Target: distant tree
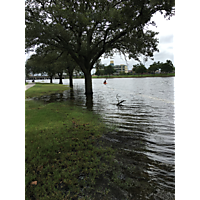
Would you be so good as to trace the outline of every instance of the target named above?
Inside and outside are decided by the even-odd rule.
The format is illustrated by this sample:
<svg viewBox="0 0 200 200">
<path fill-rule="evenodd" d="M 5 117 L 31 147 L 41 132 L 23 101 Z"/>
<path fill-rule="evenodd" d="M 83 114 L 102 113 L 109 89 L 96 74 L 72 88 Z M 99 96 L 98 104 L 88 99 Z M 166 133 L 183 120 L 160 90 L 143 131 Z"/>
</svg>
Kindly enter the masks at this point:
<svg viewBox="0 0 200 200">
<path fill-rule="evenodd" d="M 171 66 L 173 66 L 173 64 L 171 60 L 166 60 L 166 63 L 170 65 Z"/>
<path fill-rule="evenodd" d="M 49 63 L 44 65 L 45 69 L 45 71 L 49 77 L 50 79 L 50 83 L 53 83 L 53 77 L 55 76 L 56 72 L 55 67 L 55 63 Z"/>
<path fill-rule="evenodd" d="M 123 70 L 122 72 L 121 70 L 120 75 L 128 75 L 128 73 L 125 73 Z"/>
<path fill-rule="evenodd" d="M 100 76 L 102 74 L 101 70 L 97 69 L 95 73 L 95 75 Z"/>
<path fill-rule="evenodd" d="M 50 46 L 43 47 L 45 46 L 40 46 L 36 51 L 37 60 L 36 60 L 39 66 L 43 68 L 43 71 L 47 73 L 47 74 L 50 78 L 50 83 L 53 83 L 53 76 L 55 76 L 56 72 L 56 68 L 55 61 L 57 60 L 58 56 L 58 54 L 52 49 L 48 47 Z"/>
<path fill-rule="evenodd" d="M 110 76 L 112 74 L 116 71 L 111 65 L 107 65 L 109 66 L 106 66 L 104 70 L 105 72 L 104 71 L 105 74 Z"/>
<path fill-rule="evenodd" d="M 31 69 L 30 65 L 27 64 L 27 62 L 26 60 L 25 67 L 25 74 L 26 78 L 29 78 L 30 72 L 31 74 Z"/>
<path fill-rule="evenodd" d="M 153 62 L 155 63 L 151 64 L 149 68 L 148 67 L 148 72 L 151 73 L 156 73 L 154 72 L 162 67 L 160 66 L 164 63 L 160 63 L 160 61 L 156 62 Z"/>
<path fill-rule="evenodd" d="M 52 77 L 57 73 L 59 77 L 59 84 L 62 84 L 62 80 L 63 72 L 65 71 L 68 73 L 69 77 L 70 88 L 71 87 L 73 87 L 73 82 L 72 78 L 75 67 L 77 67 L 77 65 L 71 57 L 66 51 L 60 52 L 59 49 L 55 48 L 50 47 L 52 46 L 40 46 L 36 51 L 38 59 L 37 58 L 38 63 L 44 67 L 45 68 L 45 72 L 50 76 L 51 84 L 52 82 Z"/>
<path fill-rule="evenodd" d="M 40 60 L 37 55 L 38 54 L 33 54 L 27 61 L 25 66 L 26 70 L 26 73 L 31 74 L 34 76 L 34 74 L 43 73 L 44 71 L 44 67 L 40 64 L 39 60 Z M 33 80 L 34 82 L 34 79 Z"/>
<path fill-rule="evenodd" d="M 138 65 L 138 64 L 134 65 L 133 64 L 132 72 L 134 73 Z"/>
<path fill-rule="evenodd" d="M 174 69 L 174 68 L 173 64 L 171 60 L 166 60 L 166 63 L 163 63 L 161 66 L 161 72 L 165 72 L 168 73 L 173 71 Z"/>
<path fill-rule="evenodd" d="M 141 63 L 139 64 L 133 65 L 133 71 L 135 71 L 135 73 L 140 74 L 142 74 L 146 72 L 147 71 L 146 67 L 142 64 Z"/>
</svg>

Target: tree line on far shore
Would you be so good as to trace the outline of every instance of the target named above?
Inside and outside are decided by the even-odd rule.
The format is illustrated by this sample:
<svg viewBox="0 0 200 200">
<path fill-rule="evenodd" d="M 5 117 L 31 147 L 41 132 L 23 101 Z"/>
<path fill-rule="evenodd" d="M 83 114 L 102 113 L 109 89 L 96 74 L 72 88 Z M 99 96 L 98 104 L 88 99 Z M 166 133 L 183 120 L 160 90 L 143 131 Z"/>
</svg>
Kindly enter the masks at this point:
<svg viewBox="0 0 200 200">
<path fill-rule="evenodd" d="M 71 59 L 69 55 L 64 54 L 60 56 L 57 55 L 55 51 L 50 50 L 49 51 L 47 47 L 44 51 L 44 49 L 37 48 L 36 54 L 34 54 L 27 60 L 25 66 L 26 71 L 26 75 L 27 79 L 31 73 L 32 75 L 41 73 L 42 74 L 46 73 L 50 78 L 50 83 L 52 83 L 53 77 L 56 75 L 60 76 L 59 77 L 59 84 L 62 84 L 63 74 L 63 73 L 67 73 L 69 77 L 69 81 L 70 87 L 73 87 L 73 77 L 74 73 L 79 74 L 80 74 L 81 70 L 79 66 Z M 152 63 L 148 69 L 142 63 L 134 65 L 131 72 L 129 71 L 128 75 L 130 74 L 136 74 L 134 75 L 144 74 L 149 73 L 147 74 L 164 73 L 170 73 L 175 72 L 175 68 L 171 60 L 166 60 L 166 62 L 164 63 L 159 61 Z M 100 59 L 99 58 L 95 65 L 95 69 L 96 69 L 95 75 L 100 76 L 118 74 L 112 65 L 105 66 L 103 63 L 102 65 Z M 120 74 L 118 73 L 120 75 L 127 75 L 125 72 L 120 72 Z M 45 53 L 43 52 L 48 51 L 48 52 Z"/>
<path fill-rule="evenodd" d="M 140 63 L 140 64 L 133 65 L 131 72 L 129 70 L 128 74 L 136 74 L 134 75 L 149 73 L 147 74 L 164 73 L 170 73 L 175 72 L 175 68 L 171 60 L 166 60 L 166 62 L 164 63 L 159 61 L 152 64 L 151 64 L 149 68 L 147 69 L 144 64 Z M 110 65 L 106 66 L 105 65 L 100 63 L 100 59 L 96 64 L 96 70 L 95 75 L 99 76 L 106 75 L 111 75 L 116 74 L 116 71 L 113 66 Z M 120 75 L 124 75 L 127 73 L 123 72 L 120 72 Z"/>
<path fill-rule="evenodd" d="M 161 73 L 170 73 L 175 72 L 175 68 L 171 60 L 166 60 L 166 62 L 164 63 L 159 61 L 157 62 L 153 62 L 155 63 L 151 64 L 149 68 L 147 69 L 144 64 L 139 64 L 133 65 L 133 70 L 132 68 L 133 73 L 138 74 L 142 74 L 147 73 L 154 74 L 158 71 L 160 70 Z"/>
</svg>

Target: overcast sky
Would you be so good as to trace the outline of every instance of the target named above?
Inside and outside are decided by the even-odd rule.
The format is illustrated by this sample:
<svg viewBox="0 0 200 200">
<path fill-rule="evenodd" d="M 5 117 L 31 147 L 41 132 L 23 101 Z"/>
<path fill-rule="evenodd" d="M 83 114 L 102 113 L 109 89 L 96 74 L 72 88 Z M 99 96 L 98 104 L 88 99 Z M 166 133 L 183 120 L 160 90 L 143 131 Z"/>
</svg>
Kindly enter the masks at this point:
<svg viewBox="0 0 200 200">
<path fill-rule="evenodd" d="M 157 36 L 159 40 L 159 42 L 158 46 L 159 52 L 155 52 L 154 55 L 154 59 L 153 61 L 150 59 L 145 63 L 145 67 L 148 68 L 154 61 L 166 62 L 166 60 L 171 60 L 174 65 L 173 43 L 174 32 L 175 26 L 175 16 L 171 17 L 171 19 L 169 20 L 165 19 L 164 16 L 159 13 L 156 13 L 151 20 L 156 22 L 157 27 L 149 26 L 149 29 L 160 33 Z M 133 65 L 136 64 L 138 64 L 138 62 L 132 59 L 130 59 L 129 61 L 128 56 L 126 60 L 125 60 L 124 56 L 116 55 L 116 53 L 113 57 L 113 59 L 109 58 L 105 59 L 102 57 L 101 60 L 102 64 L 108 65 L 109 64 L 111 60 L 113 60 L 115 65 L 125 64 L 127 65 L 129 70 L 131 70 Z M 127 59 L 127 63 L 126 61 Z"/>
<path fill-rule="evenodd" d="M 157 36 L 159 40 L 159 42 L 158 46 L 159 52 L 155 52 L 154 54 L 154 58 L 153 62 L 150 58 L 145 64 L 146 69 L 147 68 L 155 61 L 166 62 L 166 60 L 171 60 L 174 65 L 173 43 L 174 32 L 175 26 L 175 16 L 171 17 L 171 19 L 169 20 L 165 19 L 164 16 L 159 13 L 156 13 L 151 20 L 156 22 L 157 27 L 149 26 L 149 29 L 160 33 Z M 112 58 L 108 58 L 104 59 L 105 58 L 101 57 L 101 63 L 107 65 L 109 64 L 111 60 L 114 60 L 114 64 L 117 65 L 123 64 L 127 65 L 129 70 L 131 70 L 133 65 L 139 63 L 131 58 L 129 61 L 128 56 L 126 60 L 125 60 L 124 56 L 117 55 L 115 54 Z M 26 60 L 29 56 L 27 53 L 25 57 Z"/>
</svg>

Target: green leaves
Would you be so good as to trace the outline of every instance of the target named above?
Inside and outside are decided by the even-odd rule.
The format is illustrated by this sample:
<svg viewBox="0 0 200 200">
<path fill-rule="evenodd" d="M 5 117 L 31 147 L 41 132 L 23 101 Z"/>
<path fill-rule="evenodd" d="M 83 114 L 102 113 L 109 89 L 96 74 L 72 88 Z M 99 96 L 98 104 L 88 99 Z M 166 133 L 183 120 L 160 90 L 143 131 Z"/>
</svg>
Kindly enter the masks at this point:
<svg viewBox="0 0 200 200">
<path fill-rule="evenodd" d="M 84 53 L 87 57 L 91 62 L 95 57 L 95 61 L 104 53 L 111 48 L 111 50 L 114 49 L 116 44 L 124 46 L 125 44 L 124 39 L 126 40 L 130 38 L 129 42 L 132 42 L 132 46 L 134 45 L 133 38 L 130 37 L 135 30 L 142 27 L 149 22 L 154 13 L 160 10 L 167 10 L 166 15 L 170 15 L 175 1 L 168 1 L 152 0 L 147 2 L 143 1 L 125 1 L 121 2 L 115 1 L 93 1 L 89 0 L 82 2 L 73 1 L 61 2 L 58 1 L 49 3 L 43 3 L 37 0 L 33 2 L 29 0 L 26 4 L 26 18 L 27 26 L 26 28 L 27 32 L 26 37 L 29 41 L 29 36 L 32 36 L 32 40 L 37 38 L 37 41 L 44 44 L 55 45 L 60 49 L 64 49 L 69 52 L 75 61 L 79 64 Z M 42 29 L 46 35 L 46 39 L 40 34 Z M 82 51 L 86 43 L 87 48 L 87 52 Z M 34 25 L 38 30 L 32 34 Z M 48 24 L 43 23 L 45 17 Z M 129 49 L 130 45 L 125 47 Z M 104 40 L 104 44 L 100 42 Z M 103 47 L 105 51 L 101 51 Z M 95 55 L 99 53 L 99 57 Z M 126 34 L 121 34 L 122 31 Z M 26 48 L 29 48 L 28 43 Z M 50 30 L 47 29 L 51 26 Z M 137 37 L 137 33 L 136 35 L 133 37 Z M 37 27 L 36 25 L 37 20 Z"/>
<path fill-rule="evenodd" d="M 65 52 L 70 55 L 72 59 L 81 69 L 86 77 L 86 94 L 91 94 L 92 92 L 91 76 L 88 75 L 96 62 L 102 55 L 110 55 L 115 52 L 119 52 L 132 58 L 137 60 L 140 55 L 144 55 L 147 57 L 153 57 L 153 52 L 158 51 L 157 47 L 158 41 L 154 32 L 145 31 L 145 26 L 149 24 L 153 14 L 159 11 L 161 12 L 165 11 L 165 16 L 172 16 L 173 12 L 174 0 L 162 0 L 140 1 L 136 0 L 130 1 L 121 1 L 109 0 L 93 1 L 89 0 L 83 1 L 42 1 L 36 0 L 32 1 L 26 1 L 26 49 L 29 50 L 35 45 L 39 46 L 43 44 L 55 49 L 60 52 Z"/>
<path fill-rule="evenodd" d="M 155 62 L 151 65 L 150 66 L 148 69 L 149 72 L 151 72 L 155 73 L 156 70 L 161 69 L 161 72 L 167 72 L 165 73 L 173 72 L 175 69 L 172 62 L 170 60 L 166 60 L 166 62 L 164 63 L 161 62 L 161 64 L 158 60 L 158 62 Z"/>
<path fill-rule="evenodd" d="M 147 71 L 146 67 L 142 64 L 136 64 L 138 65 L 133 65 L 133 71 L 135 71 L 135 73 L 142 74 L 146 72 Z"/>
</svg>

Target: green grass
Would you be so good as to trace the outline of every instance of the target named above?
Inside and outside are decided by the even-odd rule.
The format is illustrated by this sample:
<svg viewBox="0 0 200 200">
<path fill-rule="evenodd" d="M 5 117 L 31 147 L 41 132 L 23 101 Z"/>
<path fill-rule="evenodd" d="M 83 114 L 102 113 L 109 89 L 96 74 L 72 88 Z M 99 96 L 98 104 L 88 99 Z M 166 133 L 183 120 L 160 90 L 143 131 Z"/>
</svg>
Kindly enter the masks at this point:
<svg viewBox="0 0 200 200">
<path fill-rule="evenodd" d="M 64 102 L 58 102 L 46 104 L 39 101 L 26 101 L 25 106 L 25 118 L 26 120 L 25 127 L 25 183 L 26 199 L 81 199 L 87 199 L 86 197 L 78 198 L 78 195 L 88 194 L 93 194 L 96 192 L 95 183 L 99 176 L 104 173 L 108 168 L 109 164 L 114 152 L 110 149 L 101 147 L 101 145 L 97 145 L 98 140 L 103 133 L 106 133 L 106 127 L 101 121 L 100 116 L 81 108 L 72 106 L 68 103 Z M 36 84 L 35 86 L 26 91 L 26 97 L 40 96 L 44 94 L 66 90 L 66 86 L 50 84 Z M 101 192 L 108 193 L 108 191 L 105 187 Z M 32 181 L 37 181 L 37 185 L 32 185 Z"/>
<path fill-rule="evenodd" d="M 25 94 L 26 98 L 30 98 L 34 97 L 38 96 L 37 97 L 51 94 L 55 93 L 59 93 L 69 89 L 69 87 L 65 85 L 56 84 L 44 83 L 36 83 L 35 86 L 32 87 L 35 89 L 28 89 Z"/>
</svg>

